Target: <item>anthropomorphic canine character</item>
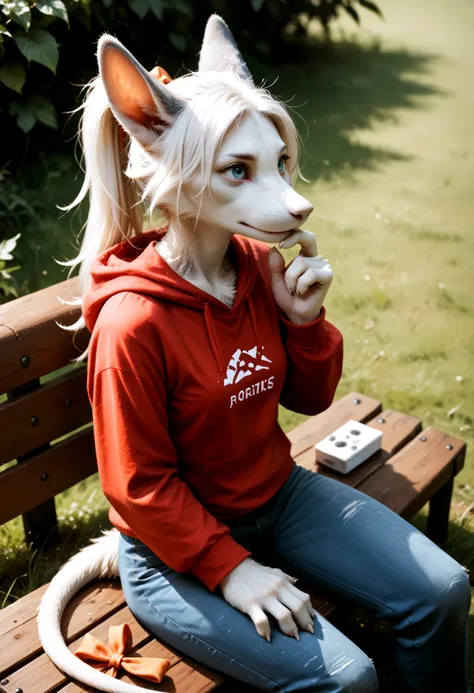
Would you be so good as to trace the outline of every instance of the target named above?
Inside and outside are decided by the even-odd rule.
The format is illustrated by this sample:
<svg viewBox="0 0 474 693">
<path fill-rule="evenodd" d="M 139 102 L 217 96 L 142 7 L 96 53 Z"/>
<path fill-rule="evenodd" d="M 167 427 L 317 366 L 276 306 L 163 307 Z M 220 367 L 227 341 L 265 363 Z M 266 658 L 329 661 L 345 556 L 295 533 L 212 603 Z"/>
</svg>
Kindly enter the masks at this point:
<svg viewBox="0 0 474 693">
<path fill-rule="evenodd" d="M 156 251 L 180 276 L 231 308 L 236 297 L 236 272 L 226 250 L 234 234 L 286 248 L 299 244 L 301 251 L 287 269 L 280 251 L 272 248 L 268 261 L 274 300 L 292 323 L 305 324 L 317 319 L 334 274 L 327 260 L 318 255 L 314 235 L 301 229 L 312 210 L 311 204 L 293 189 L 291 184 L 298 172 L 298 143 L 296 131 L 286 109 L 265 90 L 256 87 L 228 29 L 220 17 L 213 15 L 207 24 L 198 71 L 172 81 L 161 68 L 150 73 L 116 39 L 106 35 L 99 40 L 98 55 L 100 75 L 94 80 L 84 105 L 82 135 L 86 166 L 85 183 L 74 205 L 90 194 L 90 212 L 80 255 L 72 264 L 79 265 L 83 294 L 89 289 L 91 265 L 98 255 L 115 244 L 142 233 L 142 219 L 137 202 L 146 201 L 150 211 L 159 208 L 169 220 L 168 232 L 155 246 Z M 40 639 L 47 654 L 59 668 L 76 679 L 101 690 L 128 693 L 145 691 L 99 673 L 73 655 L 64 644 L 60 628 L 61 616 L 72 595 L 93 579 L 118 575 L 118 530 L 106 531 L 66 563 L 52 581 L 41 602 L 38 618 Z M 293 577 L 246 557 L 220 584 L 224 600 L 249 615 L 260 635 L 270 640 L 270 626 L 262 604 L 269 594 L 290 593 L 293 607 L 290 617 L 275 615 L 283 632 L 298 638 L 296 622 L 311 633 L 313 612 L 308 596 L 295 587 Z M 258 345 L 236 352 L 221 378 L 225 386 L 237 385 L 256 365 L 264 376 L 271 362 Z M 242 389 L 245 398 L 255 395 L 256 389 Z M 236 409 L 239 402 L 236 394 L 229 404 Z M 84 325 L 83 318 L 73 328 Z"/>
</svg>

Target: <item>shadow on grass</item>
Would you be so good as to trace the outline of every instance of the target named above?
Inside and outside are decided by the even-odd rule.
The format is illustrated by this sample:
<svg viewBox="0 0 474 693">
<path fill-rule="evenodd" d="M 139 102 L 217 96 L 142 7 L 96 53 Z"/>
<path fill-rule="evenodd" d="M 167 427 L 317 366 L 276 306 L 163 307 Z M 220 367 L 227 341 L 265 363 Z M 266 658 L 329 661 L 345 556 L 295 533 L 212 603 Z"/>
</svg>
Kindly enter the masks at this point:
<svg viewBox="0 0 474 693">
<path fill-rule="evenodd" d="M 280 97 L 291 108 L 304 142 L 303 173 L 311 181 L 349 175 L 358 169 L 380 170 L 382 165 L 391 161 L 410 160 L 410 155 L 402 149 L 396 141 L 377 147 L 355 140 L 355 132 L 373 129 L 377 124 L 389 121 L 396 123 L 401 110 L 425 109 L 432 107 L 433 98 L 448 95 L 436 86 L 434 70 L 441 57 L 433 54 L 417 53 L 402 49 L 385 49 L 376 41 L 364 44 L 352 37 L 328 46 L 315 41 L 306 46 L 305 55 L 300 55 L 298 63 L 256 67 L 255 78 L 257 85 L 263 79 L 272 93 Z M 304 119 L 306 126 L 300 122 Z"/>
</svg>

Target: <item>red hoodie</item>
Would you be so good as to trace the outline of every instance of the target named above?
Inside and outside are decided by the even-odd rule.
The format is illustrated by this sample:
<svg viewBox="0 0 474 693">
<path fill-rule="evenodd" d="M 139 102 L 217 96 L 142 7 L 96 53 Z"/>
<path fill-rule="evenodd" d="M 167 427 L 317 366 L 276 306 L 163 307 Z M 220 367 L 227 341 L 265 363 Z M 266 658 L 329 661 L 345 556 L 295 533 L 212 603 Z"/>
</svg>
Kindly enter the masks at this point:
<svg viewBox="0 0 474 693">
<path fill-rule="evenodd" d="M 153 248 L 167 227 L 146 232 L 120 243 L 104 252 L 92 265 L 92 286 L 84 298 L 83 311 L 87 327 L 92 333 L 88 363 L 88 394 L 92 407 L 99 476 L 104 493 L 111 504 L 109 519 L 120 532 L 140 539 L 173 570 L 194 573 L 212 591 L 238 563 L 251 554 L 232 538 L 224 520 L 251 512 L 272 497 L 286 481 L 293 467 L 289 441 L 278 424 L 278 403 L 296 412 L 313 415 L 330 406 L 341 374 L 343 350 L 341 333 L 325 319 L 325 308 L 317 319 L 306 325 L 291 324 L 274 300 L 268 261 L 269 246 L 234 234 L 229 244 L 237 272 L 236 296 L 232 308 L 179 276 Z"/>
</svg>

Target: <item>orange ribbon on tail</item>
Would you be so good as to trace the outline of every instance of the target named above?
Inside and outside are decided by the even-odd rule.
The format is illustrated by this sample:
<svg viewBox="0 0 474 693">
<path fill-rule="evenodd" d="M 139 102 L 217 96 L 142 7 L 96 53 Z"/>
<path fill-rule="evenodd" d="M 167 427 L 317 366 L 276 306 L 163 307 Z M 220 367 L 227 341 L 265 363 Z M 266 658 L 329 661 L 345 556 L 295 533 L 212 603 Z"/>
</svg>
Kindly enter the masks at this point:
<svg viewBox="0 0 474 693">
<path fill-rule="evenodd" d="M 112 677 L 116 678 L 120 667 L 131 674 L 159 684 L 171 665 L 168 659 L 148 657 L 126 657 L 125 652 L 132 646 L 132 633 L 127 623 L 109 627 L 109 646 L 104 643 L 90 633 L 86 634 L 74 655 L 94 668 L 99 670 Z"/>
</svg>

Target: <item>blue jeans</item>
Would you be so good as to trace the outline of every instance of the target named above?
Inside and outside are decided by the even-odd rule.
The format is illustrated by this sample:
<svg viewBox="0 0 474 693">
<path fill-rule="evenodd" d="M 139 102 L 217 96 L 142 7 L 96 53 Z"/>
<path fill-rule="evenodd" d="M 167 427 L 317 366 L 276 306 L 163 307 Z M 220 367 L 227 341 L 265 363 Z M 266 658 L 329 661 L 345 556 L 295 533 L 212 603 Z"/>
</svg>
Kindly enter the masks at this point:
<svg viewBox="0 0 474 693">
<path fill-rule="evenodd" d="M 395 664 L 402 693 L 469 693 L 467 681 L 467 622 L 471 596 L 466 570 L 409 523 L 371 497 L 336 480 L 314 473 L 295 465 L 288 480 L 272 499 L 257 510 L 243 517 L 227 522 L 235 539 L 251 551 L 255 560 L 281 568 L 323 593 L 336 595 L 372 611 L 375 617 L 390 621 L 395 635 Z M 272 638 L 270 643 L 258 635 L 250 618 L 227 604 L 219 590 L 213 593 L 191 574 L 179 573 L 168 567 L 142 542 L 120 534 L 119 571 L 127 604 L 138 620 L 150 631 L 165 642 L 200 662 L 265 691 L 375 693 L 378 689 L 377 676 L 372 662 L 364 652 L 319 613 L 314 620 L 315 634 L 299 631 L 300 641 L 282 634 L 271 616 Z M 273 562 L 268 561 L 268 547 L 272 548 Z"/>
</svg>

